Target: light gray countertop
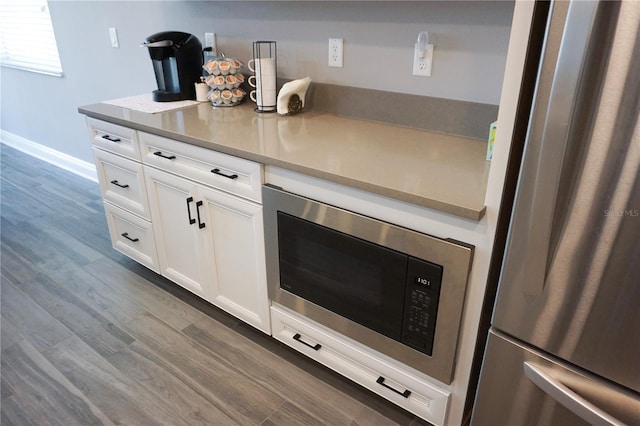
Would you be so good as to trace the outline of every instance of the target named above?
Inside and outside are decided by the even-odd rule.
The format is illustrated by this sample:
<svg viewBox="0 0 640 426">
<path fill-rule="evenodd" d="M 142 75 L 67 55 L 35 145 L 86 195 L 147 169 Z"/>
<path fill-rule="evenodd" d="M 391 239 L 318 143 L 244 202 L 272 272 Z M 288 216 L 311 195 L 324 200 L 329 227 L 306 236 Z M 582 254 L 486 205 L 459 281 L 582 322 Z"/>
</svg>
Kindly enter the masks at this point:
<svg viewBox="0 0 640 426">
<path fill-rule="evenodd" d="M 484 204 L 489 163 L 485 159 L 486 143 L 474 139 L 309 111 L 293 116 L 255 113 L 250 102 L 235 107 L 213 108 L 209 102 L 178 110 L 154 114 L 145 113 L 108 104 L 101 103 L 79 107 L 79 112 L 87 116 L 255 161 L 267 165 L 276 166 L 475 221 L 481 220 L 485 210 Z"/>
</svg>

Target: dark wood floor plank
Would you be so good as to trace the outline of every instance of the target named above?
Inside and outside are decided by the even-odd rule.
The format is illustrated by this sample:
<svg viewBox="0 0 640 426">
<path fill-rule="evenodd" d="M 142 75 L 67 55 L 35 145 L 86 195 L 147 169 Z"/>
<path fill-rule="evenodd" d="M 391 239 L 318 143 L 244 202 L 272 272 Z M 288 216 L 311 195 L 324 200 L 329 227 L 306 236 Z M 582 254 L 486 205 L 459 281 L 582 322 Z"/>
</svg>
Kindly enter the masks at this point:
<svg viewBox="0 0 640 426">
<path fill-rule="evenodd" d="M 29 167 L 20 168 L 16 167 L 7 167 L 2 173 L 3 181 L 8 184 L 9 189 L 18 188 L 23 191 L 19 196 L 9 197 L 13 203 L 19 202 L 23 216 L 32 218 L 47 215 L 58 215 L 71 219 L 88 211 L 96 212 L 96 204 L 91 202 L 100 199 L 100 191 L 97 183 L 78 177 L 67 171 L 33 158 L 21 152 L 2 148 L 2 162 L 21 163 Z"/>
<path fill-rule="evenodd" d="M 113 249 L 109 234 L 105 215 L 103 210 L 98 213 L 85 213 L 81 215 L 75 220 L 71 221 L 64 217 L 58 216 L 48 219 L 50 226 L 54 227 L 70 235 L 76 235 L 81 236 L 83 243 L 91 247 L 106 257 L 118 262 L 125 258 L 125 256 Z"/>
<path fill-rule="evenodd" d="M 41 243 L 40 239 L 30 231 L 30 224 L 27 222 L 20 222 L 12 226 L 6 226 L 6 220 L 3 216 L 2 221 L 2 240 L 14 250 L 18 254 L 29 261 L 33 264 L 41 267 L 53 269 L 60 264 L 73 261 L 56 248 Z"/>
<path fill-rule="evenodd" d="M 86 271 L 82 266 L 74 264 L 61 265 L 58 269 L 50 271 L 47 276 L 59 286 L 80 299 L 108 321 L 114 324 L 122 324 L 135 318 L 145 312 L 144 308 L 136 299 L 124 296 L 121 292 L 115 291 L 101 280 Z"/>
<path fill-rule="evenodd" d="M 0 329 L 0 350 L 3 350 L 19 342 L 24 339 L 24 337 L 13 323 L 8 319 L 0 315 L 0 320 L 1 324 Z"/>
<path fill-rule="evenodd" d="M 286 399 L 294 402 L 300 407 L 308 412 L 311 416 L 324 419 L 328 423 L 334 425 L 348 425 L 353 419 L 362 406 L 347 395 L 318 380 L 312 375 L 287 362 L 248 339 L 238 338 L 237 333 L 211 320 L 206 319 L 184 328 L 183 332 L 194 340 L 213 351 L 232 367 L 251 377 L 255 381 Z M 322 399 L 318 400 L 318 395 L 323 395 Z"/>
<path fill-rule="evenodd" d="M 51 186 L 55 179 L 48 177 L 36 176 L 30 180 L 31 184 L 26 187 L 31 190 L 25 191 L 21 198 L 22 204 L 26 206 L 35 206 L 39 205 L 48 207 L 51 211 L 51 214 L 65 217 L 71 220 L 88 211 L 94 211 L 93 207 L 87 204 L 85 198 L 84 203 L 77 202 L 68 196 L 63 196 L 57 189 L 54 193 Z M 31 216 L 29 211 L 24 211 L 26 217 Z M 67 179 L 74 177 L 71 173 L 62 171 L 70 175 Z M 59 183 L 61 184 L 72 185 L 69 183 Z M 38 191 L 32 189 L 37 187 Z M 95 193 L 95 198 L 99 195 Z"/>
<path fill-rule="evenodd" d="M 234 328 L 243 322 L 229 313 L 218 308 L 207 301 L 145 267 L 130 259 L 128 259 L 120 263 L 133 273 L 145 279 L 156 287 L 167 293 L 172 295 L 187 305 L 194 308 L 196 317 L 191 316 L 193 322 L 197 321 L 202 318 L 208 317 L 230 328 Z M 179 330 L 181 327 L 174 326 Z"/>
<path fill-rule="evenodd" d="M 409 426 L 433 426 L 432 424 L 420 418 L 416 417 L 414 417 Z"/>
<path fill-rule="evenodd" d="M 3 426 L 21 426 L 26 425 L 35 424 L 29 417 L 29 412 L 24 410 L 20 409 L 15 401 L 9 397 L 2 401 L 0 424 Z"/>
<path fill-rule="evenodd" d="M 0 155 L 2 159 L 2 163 L 5 169 L 11 169 L 17 171 L 21 171 L 25 173 L 25 177 L 30 177 L 41 174 L 42 167 L 48 166 L 43 161 L 35 157 L 25 153 L 17 149 L 1 144 L 0 145 Z"/>
<path fill-rule="evenodd" d="M 60 286 L 47 276 L 41 275 L 34 281 L 28 281 L 21 284 L 20 289 L 33 300 L 61 323 L 78 336 L 101 355 L 106 356 L 115 353 L 134 341 L 132 337 L 115 324 L 110 321 L 78 297 Z"/>
<path fill-rule="evenodd" d="M 180 329 L 206 316 L 205 314 L 164 291 L 137 274 L 128 269 L 119 266 L 110 259 L 103 258 L 86 266 L 86 271 L 106 284 L 111 291 L 124 297 L 133 299 L 145 310 L 161 318 L 176 329 Z M 154 276 L 157 281 L 165 281 L 165 278 L 155 275 Z M 177 285 L 172 283 L 170 285 Z"/>
<path fill-rule="evenodd" d="M 3 239 L 0 243 L 0 274 L 13 282 L 14 284 L 18 285 L 22 282 L 35 279 L 38 273 L 33 266 L 28 260 L 21 256 L 12 249 L 10 245 L 6 244 Z"/>
<path fill-rule="evenodd" d="M 0 311 L 2 312 L 3 324 L 0 326 L 4 329 L 5 318 L 9 322 L 6 326 L 12 325 L 14 330 L 30 342 L 39 350 L 45 350 L 53 346 L 59 342 L 73 335 L 71 331 L 41 307 L 23 293 L 6 279 L 2 279 L 1 286 Z"/>
<path fill-rule="evenodd" d="M 37 167 L 43 162 L 11 148 L 6 148 L 3 144 L 0 148 L 0 156 L 3 167 L 2 174 L 3 188 L 17 188 L 24 190 L 36 187 L 39 183 L 34 179 L 42 173 Z"/>
<path fill-rule="evenodd" d="M 101 207 L 101 195 L 98 183 L 87 179 L 78 179 L 77 175 L 48 164 L 42 166 L 42 173 L 37 175 L 32 179 L 40 185 L 43 191 L 48 192 L 69 204 L 76 204 L 79 208 L 93 210 L 91 207 L 93 201 L 100 201 L 97 205 Z M 101 209 L 96 210 L 101 212 Z"/>
<path fill-rule="evenodd" d="M 159 357 L 153 356 L 152 351 L 147 349 L 140 343 L 136 343 L 136 348 L 128 348 L 109 357 L 108 361 L 124 374 L 132 378 L 142 385 L 146 391 L 175 408 L 176 415 L 180 417 L 188 425 L 230 425 L 238 424 L 227 415 L 214 404 L 199 393 L 191 386 L 169 371 Z"/>
<path fill-rule="evenodd" d="M 150 394 L 134 380 L 122 373 L 80 339 L 74 336 L 62 342 L 51 350 L 45 353 L 46 358 L 75 386 L 107 416 L 115 423 L 131 425 L 172 424 L 182 424 L 181 420 L 174 415 L 174 408 Z"/>
<path fill-rule="evenodd" d="M 35 219 L 52 215 L 56 212 L 46 204 L 37 202 L 29 195 L 27 191 L 16 187 L 6 187 L 6 181 L 3 181 L 0 195 L 2 199 L 2 216 L 5 221 L 0 227 L 3 232 L 7 226 L 14 225 L 29 218 Z"/>
<path fill-rule="evenodd" d="M 334 424 L 332 423 L 326 423 L 310 415 L 291 402 L 285 401 L 271 416 L 262 423 L 263 426 L 297 425 L 302 425 L 319 426 L 327 424 Z"/>
<path fill-rule="evenodd" d="M 83 241 L 83 235 L 74 233 L 68 233 L 54 226 L 48 221 L 39 218 L 21 221 L 11 225 L 7 225 L 3 215 L 3 240 L 18 255 L 46 271 L 55 269 L 60 265 L 71 263 L 80 264 L 86 264 L 103 257 L 101 253 Z"/>
<path fill-rule="evenodd" d="M 381 415 L 378 411 L 370 409 L 371 410 L 361 410 L 355 417 L 350 426 L 368 426 L 372 425 L 381 426 L 394 426 L 398 425 L 415 426 L 421 425 L 425 426 L 429 426 L 429 423 L 418 423 L 414 424 L 415 417 L 405 412 L 404 415 L 389 415 L 388 409 L 383 411 L 387 415 Z M 382 402 L 386 403 L 388 402 L 384 401 Z M 399 409 L 395 411 L 400 411 Z"/>
<path fill-rule="evenodd" d="M 7 187 L 2 193 L 3 199 L 10 200 L 7 204 L 16 212 L 12 216 L 16 218 L 20 216 L 25 220 L 32 218 L 53 217 L 53 215 L 61 215 L 68 218 L 73 218 L 87 211 L 96 211 L 92 204 L 88 204 L 86 200 L 95 198 L 98 194 L 91 194 L 91 198 L 85 198 L 84 203 L 77 202 L 69 197 L 64 197 L 47 187 L 52 184 L 51 179 L 39 176 L 26 176 L 9 168 L 8 172 L 3 171 L 3 180 Z"/>
<path fill-rule="evenodd" d="M 216 355 L 186 336 L 150 314 L 145 314 L 127 325 L 126 330 L 133 336 L 156 354 L 159 358 L 164 360 L 164 367 L 183 380 L 205 393 L 206 397 L 230 417 L 241 424 L 259 424 L 278 408 L 284 399 L 230 366 Z M 131 348 L 137 348 L 134 343 Z"/>
<path fill-rule="evenodd" d="M 56 227 L 52 227 L 49 222 L 34 220 L 29 220 L 28 232 L 39 240 L 41 244 L 45 245 L 59 251 L 69 259 L 73 259 L 73 263 L 83 265 L 99 259 L 104 256 L 92 247 L 84 242 L 83 235 L 76 232 L 70 233 L 63 231 Z"/>
<path fill-rule="evenodd" d="M 1 400 L 3 400 L 9 397 L 14 394 L 14 390 L 13 389 L 5 380 L 0 371 L 0 394 Z M 1 422 L 0 422 L 1 425 L 3 423 Z M 1 407 L 1 402 L 0 405 Z"/>
<path fill-rule="evenodd" d="M 19 255 L 3 242 L 1 246 L 2 250 L 1 262 L 2 266 L 1 273 L 10 278 L 12 282 L 17 284 L 50 280 L 55 282 L 59 287 L 79 298 L 109 321 L 115 323 L 126 322 L 142 314 L 144 310 L 136 300 L 122 296 L 120 293 L 113 291 L 102 281 L 90 274 L 79 265 L 71 262 L 58 265 L 54 270 L 30 264 L 30 262 Z"/>
<path fill-rule="evenodd" d="M 92 425 L 111 424 L 111 421 L 54 367 L 27 341 L 25 340 L 2 351 L 2 378 L 16 392 L 8 398 L 2 401 L 4 415 L 14 424 L 63 425 L 75 424 Z"/>
</svg>

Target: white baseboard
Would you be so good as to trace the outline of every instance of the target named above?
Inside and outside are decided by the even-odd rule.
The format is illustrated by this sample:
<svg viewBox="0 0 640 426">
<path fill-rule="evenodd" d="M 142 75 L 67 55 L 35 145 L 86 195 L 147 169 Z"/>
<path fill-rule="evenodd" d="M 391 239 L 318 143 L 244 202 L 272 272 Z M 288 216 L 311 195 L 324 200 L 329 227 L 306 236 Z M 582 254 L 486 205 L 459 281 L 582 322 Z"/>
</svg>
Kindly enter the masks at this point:
<svg viewBox="0 0 640 426">
<path fill-rule="evenodd" d="M 95 165 L 77 158 L 37 143 L 7 131 L 0 129 L 0 142 L 46 162 L 66 170 L 91 181 L 98 182 L 97 171 Z"/>
</svg>

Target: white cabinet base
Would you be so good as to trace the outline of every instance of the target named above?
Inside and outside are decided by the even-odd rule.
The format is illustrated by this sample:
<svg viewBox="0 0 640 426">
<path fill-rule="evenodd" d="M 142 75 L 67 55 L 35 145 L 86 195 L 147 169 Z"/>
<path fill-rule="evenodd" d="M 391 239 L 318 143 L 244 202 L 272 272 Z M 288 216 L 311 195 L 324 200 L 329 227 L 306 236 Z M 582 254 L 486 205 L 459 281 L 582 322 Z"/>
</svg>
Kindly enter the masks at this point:
<svg viewBox="0 0 640 426">
<path fill-rule="evenodd" d="M 446 416 L 450 393 L 407 372 L 388 362 L 374 352 L 353 341 L 309 320 L 286 308 L 272 304 L 271 311 L 272 334 L 275 338 L 401 407 L 436 425 L 444 425 Z"/>
</svg>

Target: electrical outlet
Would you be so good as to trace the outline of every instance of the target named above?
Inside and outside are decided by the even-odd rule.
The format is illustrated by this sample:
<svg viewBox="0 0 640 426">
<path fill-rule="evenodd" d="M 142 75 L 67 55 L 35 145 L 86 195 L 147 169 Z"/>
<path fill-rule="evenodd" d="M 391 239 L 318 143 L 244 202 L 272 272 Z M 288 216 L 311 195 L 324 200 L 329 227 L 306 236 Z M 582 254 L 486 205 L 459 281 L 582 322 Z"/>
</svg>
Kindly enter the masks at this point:
<svg viewBox="0 0 640 426">
<path fill-rule="evenodd" d="M 328 61 L 328 65 L 331 67 L 343 67 L 343 39 L 339 38 L 329 38 Z"/>
<path fill-rule="evenodd" d="M 206 34 L 205 32 L 205 46 L 203 47 L 210 47 L 212 48 L 211 53 L 213 56 L 217 56 L 217 51 L 215 37 L 215 33 L 211 32 L 207 32 Z"/>
<path fill-rule="evenodd" d="M 112 47 L 117 48 L 119 47 L 119 42 L 116 28 L 111 27 L 110 29 L 109 27 L 109 33 L 111 45 Z"/>
<path fill-rule="evenodd" d="M 432 44 L 428 44 L 425 52 L 421 52 L 416 43 L 414 51 L 413 75 L 420 76 L 431 77 L 433 54 L 434 47 Z"/>
</svg>

